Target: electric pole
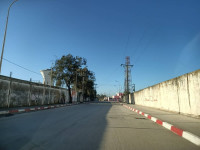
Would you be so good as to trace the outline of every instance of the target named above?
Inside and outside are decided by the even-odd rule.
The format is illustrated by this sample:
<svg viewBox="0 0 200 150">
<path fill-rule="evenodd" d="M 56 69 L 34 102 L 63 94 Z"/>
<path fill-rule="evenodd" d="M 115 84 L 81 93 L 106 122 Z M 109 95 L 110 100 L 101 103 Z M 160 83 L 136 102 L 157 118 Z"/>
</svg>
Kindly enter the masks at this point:
<svg viewBox="0 0 200 150">
<path fill-rule="evenodd" d="M 131 90 L 132 92 L 132 88 L 131 85 L 132 87 L 131 82 L 132 82 L 131 77 L 131 68 L 134 66 L 130 64 L 130 57 L 128 56 L 127 55 L 125 64 L 121 64 L 121 66 L 123 66 L 125 70 L 125 74 L 124 85 L 124 92 L 125 94 L 129 94 L 130 92 Z M 128 97 L 127 99 L 127 104 L 128 102 Z"/>
<path fill-rule="evenodd" d="M 96 96 L 97 90 L 96 92 L 97 84 L 94 84 L 94 92 L 95 99 L 96 101 Z"/>
<path fill-rule="evenodd" d="M 84 92 L 85 86 L 84 88 L 85 84 L 84 86 L 85 83 L 86 71 L 82 69 L 81 71 L 80 69 L 80 75 L 82 78 L 82 99 L 84 103 L 85 99 L 84 95 L 85 93 Z"/>
</svg>

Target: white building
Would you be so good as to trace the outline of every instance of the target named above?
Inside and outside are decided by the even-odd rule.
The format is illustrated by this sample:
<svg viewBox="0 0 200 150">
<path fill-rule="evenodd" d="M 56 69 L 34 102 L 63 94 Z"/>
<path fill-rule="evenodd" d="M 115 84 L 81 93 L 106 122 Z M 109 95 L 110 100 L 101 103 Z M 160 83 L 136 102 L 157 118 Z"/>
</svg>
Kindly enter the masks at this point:
<svg viewBox="0 0 200 150">
<path fill-rule="evenodd" d="M 53 82 L 51 78 L 51 69 L 45 69 L 47 70 L 42 70 L 40 71 L 42 75 L 43 79 L 43 84 L 49 85 L 53 85 Z"/>
</svg>

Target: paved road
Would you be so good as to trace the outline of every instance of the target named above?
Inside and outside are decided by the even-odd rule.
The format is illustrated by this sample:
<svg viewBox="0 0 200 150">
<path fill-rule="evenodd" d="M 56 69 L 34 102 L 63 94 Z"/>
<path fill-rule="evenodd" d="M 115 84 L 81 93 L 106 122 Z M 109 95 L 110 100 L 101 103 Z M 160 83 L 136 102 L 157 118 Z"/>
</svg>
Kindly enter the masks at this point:
<svg viewBox="0 0 200 150">
<path fill-rule="evenodd" d="M 41 111 L 19 114 L 7 117 L 0 118 L 0 150 L 28 150 L 26 149 L 33 150 L 52 150 L 56 149 L 63 150 L 74 150 L 78 149 L 85 150 L 94 150 L 98 149 L 107 150 L 141 150 L 148 150 L 152 149 L 157 150 L 185 150 L 200 149 L 199 147 L 176 135 L 162 127 L 143 117 L 123 107 L 119 104 L 110 104 L 105 103 L 101 104 L 96 103 L 94 104 L 84 104 Z"/>
</svg>

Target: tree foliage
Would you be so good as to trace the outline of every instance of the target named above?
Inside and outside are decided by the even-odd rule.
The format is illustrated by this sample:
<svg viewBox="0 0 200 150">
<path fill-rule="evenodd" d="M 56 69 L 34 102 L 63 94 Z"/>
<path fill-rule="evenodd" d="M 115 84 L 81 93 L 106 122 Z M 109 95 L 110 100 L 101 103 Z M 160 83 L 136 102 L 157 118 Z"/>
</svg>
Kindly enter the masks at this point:
<svg viewBox="0 0 200 150">
<path fill-rule="evenodd" d="M 103 101 L 104 97 L 107 97 L 107 95 L 103 94 L 97 94 L 97 99 L 98 97 L 99 101 Z"/>
<path fill-rule="evenodd" d="M 86 67 L 82 69 L 79 69 L 78 72 L 79 79 L 80 77 L 82 78 L 82 82 L 79 82 L 79 86 L 78 84 L 77 87 L 80 91 L 81 88 L 83 93 L 84 98 L 90 97 L 90 99 L 94 99 L 95 95 L 96 97 L 96 92 L 94 88 L 95 76 L 93 72 L 87 69 L 89 68 Z"/>
<path fill-rule="evenodd" d="M 67 55 L 63 55 L 60 59 L 56 60 L 54 67 L 51 69 L 53 69 L 52 74 L 53 79 L 56 81 L 56 86 L 60 86 L 62 85 L 67 87 L 69 94 L 69 100 L 70 104 L 72 102 L 71 89 L 72 88 L 75 90 L 82 90 L 82 93 L 84 93 L 84 97 L 92 96 L 91 95 L 92 91 L 94 94 L 94 84 L 95 78 L 94 73 L 89 70 L 88 69 L 86 65 L 87 64 L 87 60 L 85 58 L 76 56 L 77 57 L 75 57 L 70 54 Z"/>
</svg>

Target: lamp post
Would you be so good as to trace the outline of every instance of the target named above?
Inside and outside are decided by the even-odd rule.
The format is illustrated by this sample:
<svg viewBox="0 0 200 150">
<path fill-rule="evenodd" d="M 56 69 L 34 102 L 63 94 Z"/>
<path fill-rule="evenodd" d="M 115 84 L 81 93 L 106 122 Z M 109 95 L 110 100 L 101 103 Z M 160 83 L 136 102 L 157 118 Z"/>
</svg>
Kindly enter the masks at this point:
<svg viewBox="0 0 200 150">
<path fill-rule="evenodd" d="M 6 37 L 7 29 L 8 21 L 10 9 L 13 4 L 17 1 L 19 0 L 14 0 L 10 5 L 8 9 L 7 17 L 5 30 L 3 42 L 2 50 L 1 54 L 0 67 L 0 75 L 1 73 L 2 61 L 3 57 L 4 49 Z"/>
</svg>

